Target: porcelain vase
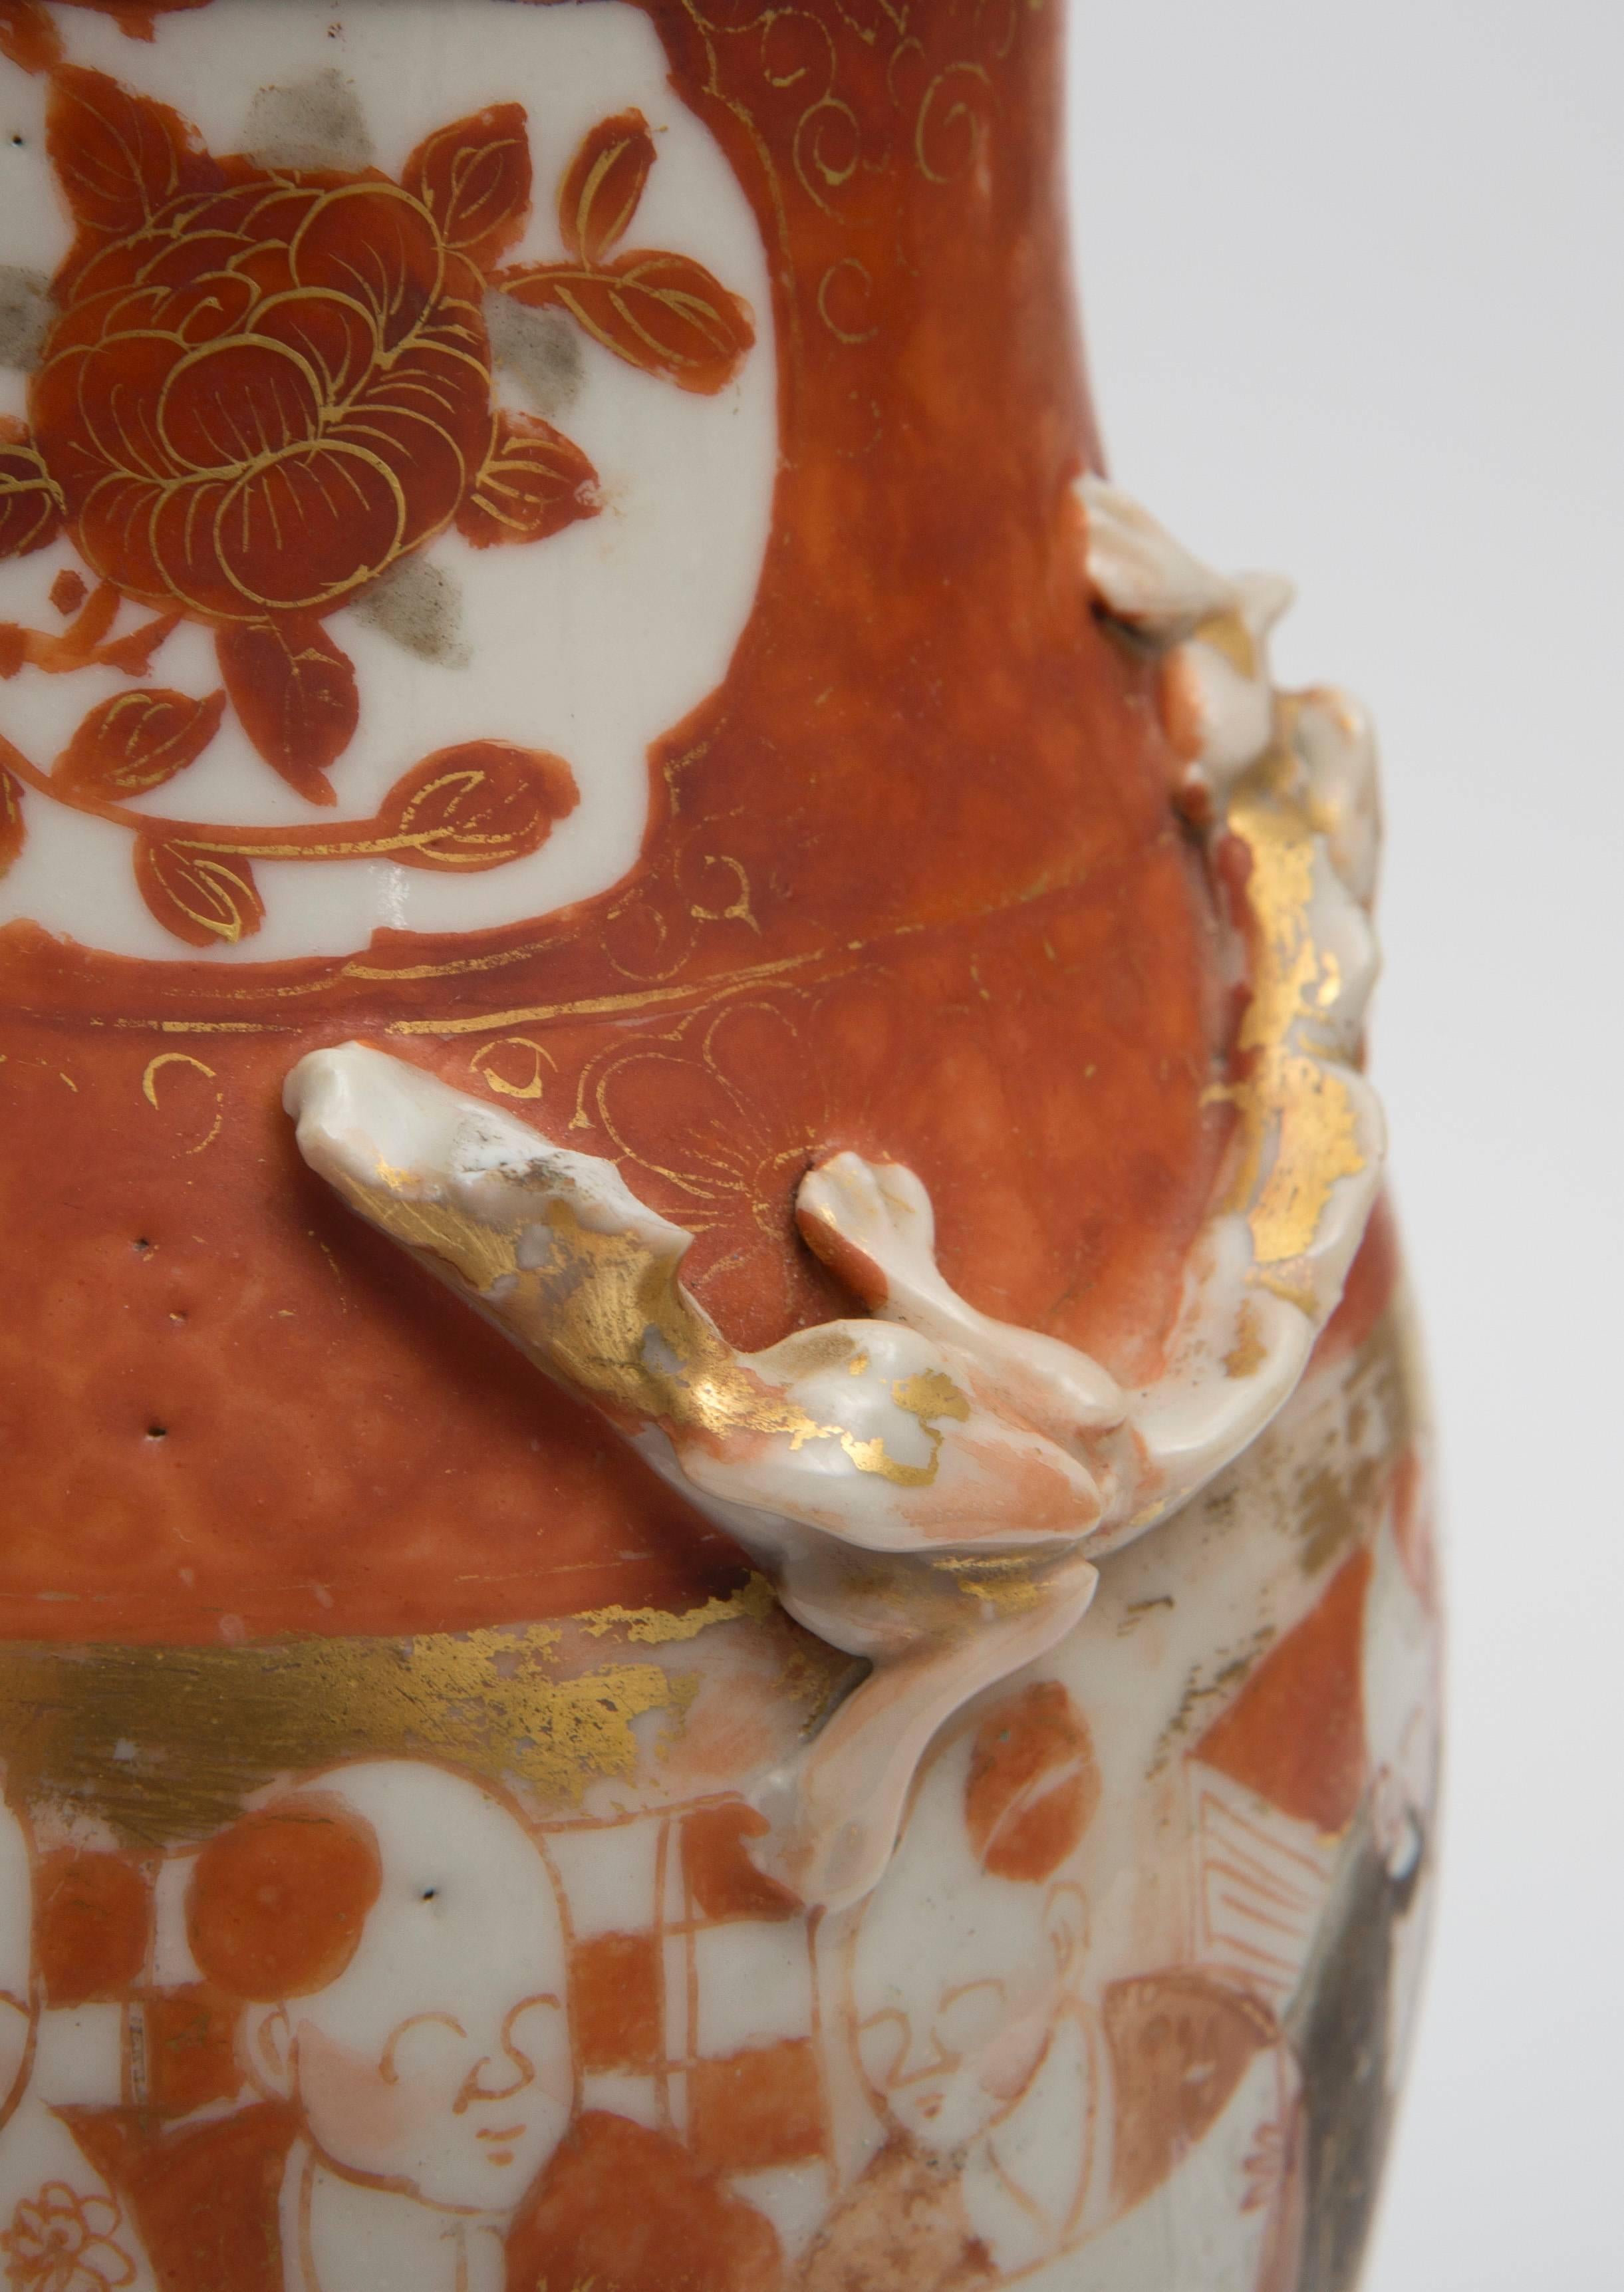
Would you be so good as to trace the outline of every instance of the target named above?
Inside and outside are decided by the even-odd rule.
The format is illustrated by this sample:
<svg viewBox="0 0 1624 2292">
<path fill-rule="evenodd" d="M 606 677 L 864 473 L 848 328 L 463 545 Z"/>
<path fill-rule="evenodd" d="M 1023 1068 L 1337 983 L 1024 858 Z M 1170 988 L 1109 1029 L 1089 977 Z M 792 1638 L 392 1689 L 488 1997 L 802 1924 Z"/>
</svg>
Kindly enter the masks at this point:
<svg viewBox="0 0 1624 2292">
<path fill-rule="evenodd" d="M 1364 2246 L 1404 2054 L 1432 1866 L 1438 1625 L 1423 1416 L 1363 1050 L 1378 819 L 1369 730 L 1345 696 L 1276 688 L 1267 650 L 1285 585 L 1211 571 L 1103 472 L 1075 336 L 1061 186 L 1059 0 L 6 0 L 0 6 L 0 2261 L 20 2292 L 1348 2292 Z"/>
</svg>

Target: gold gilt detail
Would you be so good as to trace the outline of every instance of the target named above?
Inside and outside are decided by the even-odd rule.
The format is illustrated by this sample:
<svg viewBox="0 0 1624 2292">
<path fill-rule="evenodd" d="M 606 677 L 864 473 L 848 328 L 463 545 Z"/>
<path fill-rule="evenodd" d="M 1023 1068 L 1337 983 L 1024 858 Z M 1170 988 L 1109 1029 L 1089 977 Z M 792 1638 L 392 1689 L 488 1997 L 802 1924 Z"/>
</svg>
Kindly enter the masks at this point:
<svg viewBox="0 0 1624 2292">
<path fill-rule="evenodd" d="M 940 1557 L 932 1562 L 934 1568 L 953 1579 L 957 1589 L 968 1598 L 990 1605 L 1000 1616 L 1027 1612 L 1038 1604 L 1043 1594 L 1032 1578 L 1030 1562 L 1022 1558 L 997 1559 L 979 1556 L 973 1558 Z"/>
<path fill-rule="evenodd" d="M 1267 1358 L 1267 1349 L 1259 1330 L 1256 1312 L 1251 1302 L 1246 1301 L 1237 1316 L 1235 1343 L 1222 1361 L 1225 1375 L 1232 1379 L 1244 1379 L 1254 1375 Z"/>
<path fill-rule="evenodd" d="M 764 1577 L 753 1574 L 739 1590 L 725 1597 L 713 1596 L 701 1606 L 678 1613 L 657 1609 L 629 1609 L 615 1603 L 581 1614 L 574 1619 L 594 1638 L 600 1638 L 612 1630 L 623 1632 L 628 1642 L 653 1645 L 688 1642 L 715 1625 L 742 1619 L 765 1621 L 775 1610 L 778 1603 L 772 1586 Z"/>
<path fill-rule="evenodd" d="M 1354 1105 L 1345 1083 L 1314 1042 L 1311 1023 L 1324 1017 L 1329 960 L 1316 947 L 1312 923 L 1315 861 L 1315 827 L 1291 784 L 1294 768 L 1289 757 L 1277 751 L 1247 777 L 1229 809 L 1227 826 L 1247 848 L 1251 863 L 1247 892 L 1254 925 L 1252 993 L 1238 1045 L 1250 1064 L 1248 1077 L 1232 1094 L 1242 1120 L 1241 1158 L 1232 1206 L 1248 1210 L 1256 1265 L 1264 1285 L 1301 1305 L 1289 1270 L 1313 1247 L 1335 1182 L 1364 1170 Z"/>
<path fill-rule="evenodd" d="M 928 1460 L 916 1466 L 892 1456 L 881 1436 L 864 1440 L 841 1425 L 825 1423 L 754 1373 L 679 1285 L 674 1262 L 633 1231 L 602 1232 L 582 1223 L 566 1202 L 546 1201 L 525 1240 L 545 1230 L 545 1263 L 522 1266 L 516 1240 L 452 1204 L 405 1198 L 390 1188 L 410 1186 L 411 1174 L 384 1167 L 382 1186 L 338 1180 L 360 1212 L 400 1243 L 441 1258 L 483 1299 L 500 1288 L 503 1316 L 550 1371 L 610 1411 L 656 1421 L 672 1432 L 723 1441 L 745 1433 L 787 1439 L 795 1451 L 815 1441 L 835 1440 L 856 1471 L 905 1487 L 926 1488 L 936 1477 L 941 1438 L 934 1419 L 966 1419 L 970 1403 L 940 1371 L 901 1380 L 892 1389 L 894 1404 L 918 1421 L 930 1446 Z"/>
<path fill-rule="evenodd" d="M 0 1651 L 0 1724 L 9 1793 L 69 1802 L 101 1817 L 127 1841 L 156 1848 L 204 1838 L 237 1816 L 245 1796 L 277 1780 L 355 1756 L 389 1755 L 445 1760 L 478 1774 L 526 1787 L 549 1804 L 573 1805 L 594 1778 L 633 1776 L 639 1761 L 632 1722 L 656 1709 L 680 1712 L 690 1686 L 652 1661 L 610 1663 L 569 1677 L 558 1675 L 558 1629 L 542 1626 L 398 1640 L 310 1640 L 245 1649 L 97 1645 L 78 1650 L 17 1642 Z"/>
</svg>

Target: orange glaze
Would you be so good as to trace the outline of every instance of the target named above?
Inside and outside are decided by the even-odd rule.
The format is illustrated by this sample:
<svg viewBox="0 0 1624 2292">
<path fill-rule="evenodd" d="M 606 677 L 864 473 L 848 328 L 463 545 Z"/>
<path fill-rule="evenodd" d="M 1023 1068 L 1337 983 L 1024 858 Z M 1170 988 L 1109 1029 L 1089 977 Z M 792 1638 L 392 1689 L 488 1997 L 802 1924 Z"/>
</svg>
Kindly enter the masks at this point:
<svg viewBox="0 0 1624 2292">
<path fill-rule="evenodd" d="M 739 1557 L 577 1408 L 348 1215 L 300 1167 L 279 1101 L 282 1076 L 307 1049 L 360 1034 L 475 1090 L 543 1088 L 520 1110 L 573 1148 L 615 1157 L 635 1190 L 698 1234 L 691 1284 L 735 1343 L 754 1347 L 852 1303 L 794 1234 L 793 1189 L 812 1160 L 839 1147 L 911 1163 L 933 1194 L 945 1274 L 985 1311 L 1072 1339 L 1129 1376 L 1153 1363 L 1176 1304 L 1180 1263 L 1211 1194 L 1231 1117 L 1207 1098 L 1231 1025 L 1206 880 L 1168 797 L 1173 769 L 1147 666 L 1089 618 L 1071 480 L 1099 457 L 1080 376 L 1057 190 L 1058 11 L 933 7 L 900 62 L 860 36 L 851 0 L 811 0 L 767 41 L 705 36 L 678 0 L 647 0 L 682 94 L 717 136 L 755 205 L 775 278 L 783 450 L 772 542 L 755 610 L 723 685 L 651 755 L 654 811 L 635 877 L 602 899 L 529 926 L 440 940 L 382 936 L 364 958 L 256 967 L 111 959 L 14 925 L 0 934 L 0 1196 L 7 1304 L 0 1352 L 0 1631 L 28 1639 L 186 1641 L 453 1628 L 620 1603 L 686 1605 L 738 1578 Z M 930 90 L 964 63 L 987 106 L 949 113 Z M 811 78 L 834 71 L 844 111 L 805 129 Z"/>
</svg>

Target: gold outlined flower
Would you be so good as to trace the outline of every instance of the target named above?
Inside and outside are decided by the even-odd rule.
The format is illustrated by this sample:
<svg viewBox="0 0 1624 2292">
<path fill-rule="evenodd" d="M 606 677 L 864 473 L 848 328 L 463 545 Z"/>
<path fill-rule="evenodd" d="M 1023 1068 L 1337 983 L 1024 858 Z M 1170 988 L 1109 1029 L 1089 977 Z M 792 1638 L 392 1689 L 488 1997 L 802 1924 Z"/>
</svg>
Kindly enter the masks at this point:
<svg viewBox="0 0 1624 2292">
<path fill-rule="evenodd" d="M 78 233 L 53 290 L 60 311 L 30 391 L 30 432 L 7 444 L 20 485 L 36 482 L 23 456 L 37 456 L 75 545 L 93 572 L 127 599 L 213 626 L 226 690 L 259 753 L 310 800 L 332 802 L 327 774 L 360 719 L 355 674 L 322 622 L 455 521 L 477 545 L 542 539 L 596 508 L 593 470 L 579 448 L 545 424 L 510 418 L 493 405 L 490 346 L 482 310 L 489 270 L 521 233 L 530 211 L 531 157 L 523 107 L 502 103 L 438 132 L 411 154 L 399 183 L 377 172 L 304 174 L 214 157 L 179 115 L 98 72 L 61 64 L 53 73 L 47 148 Z M 42 529 L 29 496 L 10 512 L 20 540 L 37 547 Z"/>
</svg>

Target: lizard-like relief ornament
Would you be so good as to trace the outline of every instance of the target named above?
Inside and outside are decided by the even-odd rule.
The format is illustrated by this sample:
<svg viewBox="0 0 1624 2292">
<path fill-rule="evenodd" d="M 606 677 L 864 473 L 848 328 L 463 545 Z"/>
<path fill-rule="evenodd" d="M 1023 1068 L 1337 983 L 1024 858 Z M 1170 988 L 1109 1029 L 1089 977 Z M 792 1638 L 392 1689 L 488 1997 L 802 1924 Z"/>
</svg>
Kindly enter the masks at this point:
<svg viewBox="0 0 1624 2292">
<path fill-rule="evenodd" d="M 1288 593 L 1260 577 L 1225 581 L 1194 562 L 1123 494 L 1091 479 L 1079 488 L 1095 609 L 1159 660 L 1164 714 L 1184 771 L 1175 799 L 1204 847 L 1247 997 L 1223 1094 L 1239 1112 L 1231 1163 L 1186 1269 L 1184 1306 L 1156 1377 L 1135 1391 L 1067 1344 L 986 1318 L 938 1270 L 929 1194 L 911 1170 L 840 1152 L 809 1173 L 796 1198 L 801 1235 L 866 1309 L 753 1353 L 736 1349 L 680 1280 L 691 1236 L 639 1201 L 610 1162 L 566 1150 L 511 1115 L 383 1052 L 351 1043 L 302 1060 L 286 1088 L 303 1156 L 359 1213 L 408 1249 L 515 1342 L 545 1375 L 595 1406 L 637 1452 L 757 1562 L 801 1625 L 871 1667 L 795 1760 L 756 1794 L 771 1826 L 759 1858 L 807 1902 L 843 1907 L 875 1886 L 893 1848 L 911 1780 L 931 1738 L 957 1707 L 1054 1646 L 1088 1608 L 1102 1556 L 1164 1518 L 1244 1449 L 1290 1393 L 1339 1295 L 1378 1185 L 1383 1144 L 1379 1109 L 1355 1061 L 1376 957 L 1368 917 L 1377 835 L 1373 755 L 1362 718 L 1339 695 L 1275 693 L 1264 648 Z"/>
</svg>

